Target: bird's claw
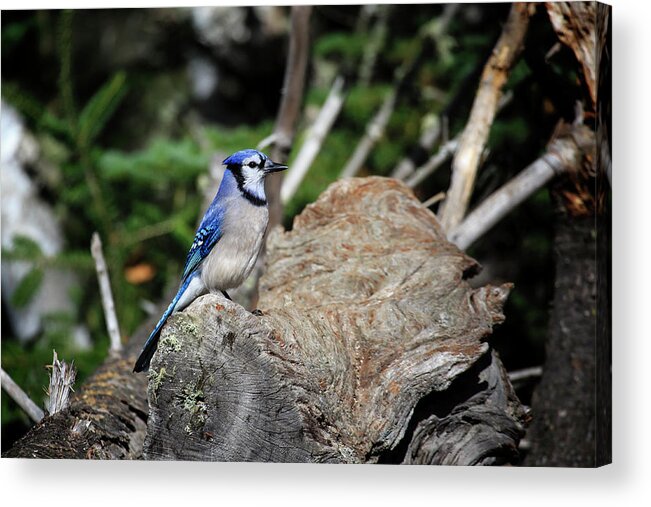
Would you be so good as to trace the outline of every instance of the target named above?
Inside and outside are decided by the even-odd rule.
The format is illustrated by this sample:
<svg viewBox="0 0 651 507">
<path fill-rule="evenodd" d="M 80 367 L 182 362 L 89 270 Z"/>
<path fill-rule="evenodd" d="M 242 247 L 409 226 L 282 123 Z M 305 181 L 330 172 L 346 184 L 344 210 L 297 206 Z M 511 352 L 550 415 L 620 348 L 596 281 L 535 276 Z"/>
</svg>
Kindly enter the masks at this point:
<svg viewBox="0 0 651 507">
<path fill-rule="evenodd" d="M 264 315 L 264 314 L 261 310 L 257 309 L 256 309 L 251 312 L 254 315 L 259 317 Z"/>
</svg>

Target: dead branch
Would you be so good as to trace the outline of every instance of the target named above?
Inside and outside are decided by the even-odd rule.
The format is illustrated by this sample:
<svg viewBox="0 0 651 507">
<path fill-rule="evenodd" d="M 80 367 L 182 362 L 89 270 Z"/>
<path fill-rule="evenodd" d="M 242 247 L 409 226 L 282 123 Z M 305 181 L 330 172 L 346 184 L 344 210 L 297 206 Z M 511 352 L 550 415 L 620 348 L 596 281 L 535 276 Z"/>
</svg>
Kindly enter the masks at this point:
<svg viewBox="0 0 651 507">
<path fill-rule="evenodd" d="M 114 302 L 110 284 L 108 271 L 103 253 L 101 239 L 96 231 L 92 236 L 91 245 L 91 252 L 95 263 L 102 303 L 105 316 L 107 331 L 110 338 L 110 350 L 113 352 L 121 351 L 122 347 L 118 321 L 116 315 Z"/>
<path fill-rule="evenodd" d="M 369 37 L 369 42 L 366 46 L 363 54 L 358 75 L 358 85 L 364 87 L 369 85 L 378 56 L 386 42 L 388 31 L 389 14 L 393 6 L 380 4 L 381 5 L 366 5 L 362 7 L 362 14 L 359 16 L 364 16 L 365 22 L 361 19 L 359 28 L 363 28 L 367 24 L 370 17 L 375 16 L 376 20 Z"/>
<path fill-rule="evenodd" d="M 52 365 L 48 366 L 50 379 L 49 380 L 47 408 L 48 415 L 52 415 L 64 409 L 68 406 L 70 394 L 73 392 L 73 387 L 76 377 L 76 370 L 73 363 L 69 364 L 64 361 L 59 361 L 56 351 L 53 351 L 53 360 Z"/>
<path fill-rule="evenodd" d="M 594 133 L 584 125 L 573 125 L 560 128 L 565 134 L 552 140 L 547 149 L 546 153 L 483 201 L 476 209 L 471 212 L 461 224 L 449 233 L 449 239 L 463 250 L 467 248 L 505 216 L 555 176 L 565 172 L 575 172 L 579 170 L 585 156 L 590 156 L 594 146 Z"/>
<path fill-rule="evenodd" d="M 344 79 L 339 75 L 335 80 L 329 93 L 314 123 L 311 127 L 301 148 L 287 174 L 283 182 L 281 190 L 281 201 L 286 204 L 296 191 L 310 168 L 341 109 L 344 101 L 344 95 L 343 91 Z"/>
<path fill-rule="evenodd" d="M 448 141 L 441 146 L 436 154 L 435 154 L 424 164 L 419 168 L 407 179 L 406 183 L 410 188 L 414 188 L 432 174 L 454 154 L 459 144 L 459 136 L 456 137 Z"/>
<path fill-rule="evenodd" d="M 307 67 L 310 45 L 310 19 L 312 6 L 306 5 L 292 6 L 291 13 L 291 26 L 289 32 L 290 37 L 288 55 L 282 92 L 282 98 L 276 119 L 271 157 L 275 162 L 285 162 L 291 149 L 303 100 Z M 269 176 L 267 180 L 267 195 L 269 202 L 269 229 L 280 223 L 282 219 L 282 205 L 280 194 L 283 178 L 283 173 L 276 173 Z"/>
<path fill-rule="evenodd" d="M 428 208 L 439 202 L 445 198 L 445 193 L 443 192 L 439 192 L 422 203 L 425 208 Z"/>
<path fill-rule="evenodd" d="M 29 397 L 13 380 L 10 375 L 0 368 L 0 376 L 2 388 L 20 407 L 33 421 L 37 423 L 41 421 L 45 415 L 43 410 L 35 403 Z"/>
<path fill-rule="evenodd" d="M 418 142 L 418 148 L 425 153 L 429 153 L 446 129 L 442 127 L 443 123 L 447 125 L 447 118 L 434 115 L 428 115 L 425 118 L 422 132 Z M 460 4 L 446 4 L 440 17 L 436 21 L 428 32 L 428 36 L 433 39 L 438 54 L 441 55 L 441 47 L 445 46 L 444 40 L 449 24 L 459 10 Z M 411 157 L 404 157 L 391 172 L 391 177 L 405 181 L 416 169 L 415 163 Z M 443 139 L 445 143 L 449 140 L 444 136 Z"/>
<path fill-rule="evenodd" d="M 458 148 L 461 134 L 457 134 L 453 139 L 446 142 L 440 147 L 437 153 L 430 157 L 427 162 L 413 172 L 413 174 L 405 181 L 409 187 L 414 188 L 437 170 L 443 164 L 452 157 Z M 498 104 L 497 113 L 509 104 L 513 97 L 513 93 L 508 93 L 502 96 Z"/>
<path fill-rule="evenodd" d="M 524 382 L 529 381 L 533 379 L 539 379 L 542 375 L 543 370 L 542 366 L 533 366 L 535 367 L 524 368 L 520 370 L 511 371 L 507 372 L 511 383 Z"/>
<path fill-rule="evenodd" d="M 439 215 L 444 229 L 451 230 L 461 222 L 466 212 L 473 188 L 482 153 L 486 145 L 490 129 L 496 114 L 503 87 L 508 78 L 509 72 L 521 51 L 527 31 L 530 16 L 535 7 L 528 3 L 514 3 L 504 28 L 491 56 L 485 66 L 468 121 L 459 140 L 459 146 L 452 161 L 452 181 L 446 197 L 442 204 Z"/>
<path fill-rule="evenodd" d="M 354 152 L 345 165 L 340 177 L 341 178 L 353 177 L 358 173 L 375 145 L 382 137 L 396 104 L 397 98 L 397 87 L 393 87 L 387 94 L 381 106 L 367 127 L 365 134 L 357 146 Z"/>
</svg>

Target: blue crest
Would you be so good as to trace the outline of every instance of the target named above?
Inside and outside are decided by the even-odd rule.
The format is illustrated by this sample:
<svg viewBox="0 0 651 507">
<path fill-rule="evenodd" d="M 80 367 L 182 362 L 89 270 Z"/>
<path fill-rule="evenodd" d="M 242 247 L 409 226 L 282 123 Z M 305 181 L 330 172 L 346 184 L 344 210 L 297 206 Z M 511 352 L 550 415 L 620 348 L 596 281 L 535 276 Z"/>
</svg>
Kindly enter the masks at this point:
<svg viewBox="0 0 651 507">
<path fill-rule="evenodd" d="M 252 149 L 246 149 L 237 152 L 226 158 L 223 162 L 224 165 L 241 165 L 244 160 L 256 154 L 260 156 L 262 160 L 266 160 L 267 156 L 259 151 Z"/>
</svg>

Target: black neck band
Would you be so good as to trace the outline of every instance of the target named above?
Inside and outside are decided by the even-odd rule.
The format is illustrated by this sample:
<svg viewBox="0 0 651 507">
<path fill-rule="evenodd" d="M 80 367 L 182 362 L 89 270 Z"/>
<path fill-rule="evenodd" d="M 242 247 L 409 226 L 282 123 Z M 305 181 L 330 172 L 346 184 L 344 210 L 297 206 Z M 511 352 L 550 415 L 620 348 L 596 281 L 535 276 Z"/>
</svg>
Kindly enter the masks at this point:
<svg viewBox="0 0 651 507">
<path fill-rule="evenodd" d="M 241 167 L 237 165 L 228 165 L 227 167 L 232 173 L 236 181 L 238 189 L 239 189 L 244 197 L 251 203 L 256 206 L 265 206 L 267 203 L 266 199 L 261 198 L 254 195 L 248 191 L 245 187 L 245 182 L 244 177 L 241 171 Z"/>
</svg>

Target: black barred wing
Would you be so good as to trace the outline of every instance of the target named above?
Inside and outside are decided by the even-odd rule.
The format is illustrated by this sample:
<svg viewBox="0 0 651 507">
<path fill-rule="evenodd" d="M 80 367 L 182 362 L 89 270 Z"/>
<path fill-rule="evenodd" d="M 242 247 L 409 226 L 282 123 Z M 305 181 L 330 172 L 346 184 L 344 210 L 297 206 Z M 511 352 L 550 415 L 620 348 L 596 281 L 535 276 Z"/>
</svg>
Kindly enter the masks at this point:
<svg viewBox="0 0 651 507">
<path fill-rule="evenodd" d="M 222 236 L 220 228 L 217 224 L 207 225 L 201 225 L 196 234 L 192 245 L 188 253 L 183 273 L 182 279 L 185 280 L 199 265 L 208 255 L 214 246 Z"/>
</svg>

